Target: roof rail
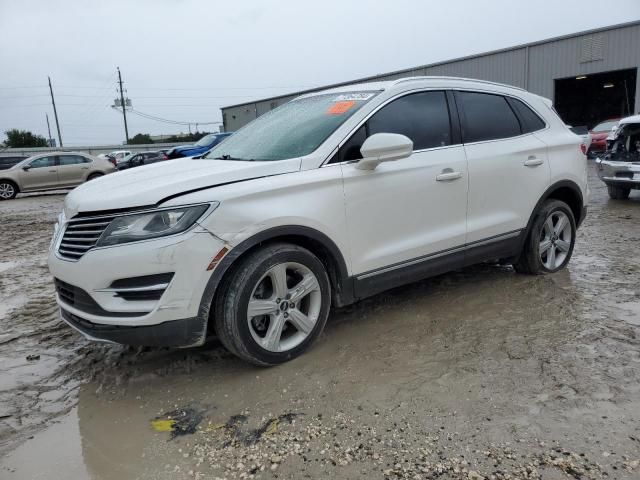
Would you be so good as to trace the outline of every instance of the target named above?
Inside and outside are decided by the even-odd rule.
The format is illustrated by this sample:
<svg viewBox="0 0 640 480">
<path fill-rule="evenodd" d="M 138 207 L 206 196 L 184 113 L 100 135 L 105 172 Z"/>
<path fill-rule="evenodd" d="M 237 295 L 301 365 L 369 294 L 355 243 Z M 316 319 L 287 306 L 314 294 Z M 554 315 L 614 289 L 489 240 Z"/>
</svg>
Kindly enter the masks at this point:
<svg viewBox="0 0 640 480">
<path fill-rule="evenodd" d="M 526 91 L 525 89 L 518 87 L 510 85 L 478 79 L 465 78 L 461 77 L 443 76 L 415 76 L 411 77 L 407 77 L 399 79 L 393 81 L 393 86 L 401 83 L 406 82 L 421 80 L 450 80 L 472 82 L 485 84 L 503 87 L 510 88 L 522 91 Z"/>
</svg>

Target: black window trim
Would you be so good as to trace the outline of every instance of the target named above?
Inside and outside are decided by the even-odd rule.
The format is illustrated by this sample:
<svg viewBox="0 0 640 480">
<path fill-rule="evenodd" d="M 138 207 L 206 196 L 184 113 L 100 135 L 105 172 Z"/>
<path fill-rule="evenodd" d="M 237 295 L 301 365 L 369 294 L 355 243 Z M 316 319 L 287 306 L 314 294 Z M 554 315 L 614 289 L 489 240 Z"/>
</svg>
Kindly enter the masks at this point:
<svg viewBox="0 0 640 480">
<path fill-rule="evenodd" d="M 368 120 L 380 110 L 390 103 L 402 97 L 414 94 L 431 91 L 442 92 L 445 94 L 445 100 L 449 111 L 450 135 L 452 142 L 450 145 L 426 148 L 426 149 L 413 150 L 412 153 L 420 153 L 428 151 L 439 150 L 458 147 L 462 146 L 461 137 L 461 127 L 458 123 L 459 132 L 456 132 L 460 135 L 459 139 L 453 136 L 457 126 L 453 123 L 452 105 L 449 100 L 449 96 L 448 92 L 453 92 L 457 90 L 450 87 L 423 87 L 397 93 L 373 109 L 366 117 L 356 124 L 329 154 L 324 160 L 319 168 L 352 163 L 356 163 L 360 160 L 349 160 L 341 162 L 329 163 L 333 157 L 337 154 L 342 146 L 364 125 L 368 136 Z M 453 143 L 455 139 L 461 141 L 458 143 Z M 459 115 L 456 109 L 456 117 Z"/>
<path fill-rule="evenodd" d="M 544 128 L 526 133 L 522 133 L 518 135 L 507 137 L 503 137 L 495 139 L 481 140 L 473 142 L 465 142 L 461 134 L 461 140 L 463 145 L 474 145 L 483 143 L 501 141 L 514 139 L 522 137 L 546 130 L 550 128 L 548 123 L 543 115 L 542 115 L 524 99 L 512 94 L 485 90 L 470 88 L 453 88 L 451 89 L 456 99 L 456 104 L 460 121 L 460 132 L 462 135 L 462 120 L 464 113 L 459 105 L 456 94 L 458 92 L 467 92 L 474 93 L 495 95 L 504 97 L 507 104 L 516 117 L 520 126 L 521 133 L 523 131 L 523 124 L 519 115 L 508 100 L 509 98 L 518 100 L 524 103 L 529 108 L 542 120 L 545 125 Z"/>
</svg>

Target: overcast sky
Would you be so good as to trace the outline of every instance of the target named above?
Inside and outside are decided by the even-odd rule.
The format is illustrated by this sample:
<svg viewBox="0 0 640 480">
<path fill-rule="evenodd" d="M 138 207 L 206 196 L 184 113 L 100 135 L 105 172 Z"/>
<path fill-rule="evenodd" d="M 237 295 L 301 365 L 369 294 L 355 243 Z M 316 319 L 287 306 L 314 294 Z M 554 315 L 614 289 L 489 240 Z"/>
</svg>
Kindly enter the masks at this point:
<svg viewBox="0 0 640 480">
<path fill-rule="evenodd" d="M 640 0 L 540 0 L 523 2 L 518 0 L 364 1 L 239 0 L 231 1 L 195 0 L 0 0 L 0 133 L 10 128 L 26 129 L 47 137 L 45 113 L 50 115 L 52 135 L 56 136 L 46 76 L 52 76 L 64 146 L 115 143 L 124 141 L 122 115 L 110 107 L 116 95 L 117 65 L 120 69 L 134 109 L 153 116 L 194 123 L 221 120 L 221 106 L 496 49 L 570 33 L 640 19 Z M 145 119 L 130 113 L 128 133 L 173 134 L 188 128 Z"/>
</svg>

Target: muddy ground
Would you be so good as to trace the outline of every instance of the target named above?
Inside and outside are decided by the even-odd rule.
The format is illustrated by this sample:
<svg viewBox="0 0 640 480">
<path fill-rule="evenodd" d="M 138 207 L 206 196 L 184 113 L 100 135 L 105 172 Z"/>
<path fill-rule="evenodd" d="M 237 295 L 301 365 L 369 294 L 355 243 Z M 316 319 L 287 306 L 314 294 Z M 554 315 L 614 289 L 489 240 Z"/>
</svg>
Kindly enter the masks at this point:
<svg viewBox="0 0 640 480">
<path fill-rule="evenodd" d="M 58 320 L 45 259 L 53 224 L 65 196 L 61 194 L 30 195 L 0 205 L 0 479 L 22 479 L 341 478 L 479 479 L 484 478 L 640 478 L 640 192 L 633 192 L 629 201 L 609 201 L 604 186 L 592 175 L 590 212 L 579 234 L 572 262 L 566 270 L 551 276 L 520 276 L 508 267 L 480 265 L 400 288 L 331 314 L 327 328 L 315 347 L 301 358 L 277 368 L 259 369 L 240 362 L 215 343 L 193 350 L 139 349 L 88 343 Z"/>
</svg>

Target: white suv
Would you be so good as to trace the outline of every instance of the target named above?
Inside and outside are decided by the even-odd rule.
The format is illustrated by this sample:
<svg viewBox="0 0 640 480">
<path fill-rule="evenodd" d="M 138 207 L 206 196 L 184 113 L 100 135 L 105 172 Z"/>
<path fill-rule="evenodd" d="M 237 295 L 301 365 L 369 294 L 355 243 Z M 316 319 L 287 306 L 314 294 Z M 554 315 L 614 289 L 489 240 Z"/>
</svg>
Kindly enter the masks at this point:
<svg viewBox="0 0 640 480">
<path fill-rule="evenodd" d="M 514 87 L 467 79 L 424 77 L 350 86 L 304 95 L 258 118 L 213 149 L 205 158 L 164 162 L 117 173 L 83 185 L 68 195 L 50 248 L 49 265 L 55 280 L 62 319 L 91 339 L 138 345 L 193 346 L 202 344 L 207 336 L 215 334 L 230 351 L 257 365 L 274 365 L 298 356 L 321 334 L 331 306 L 343 306 L 387 289 L 478 262 L 500 260 L 525 273 L 552 273 L 566 266 L 572 254 L 577 228 L 586 213 L 587 164 L 578 139 L 559 119 L 548 100 Z"/>
</svg>

